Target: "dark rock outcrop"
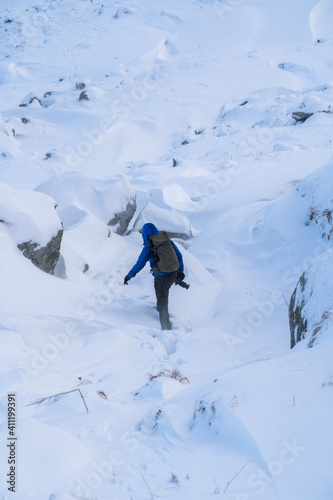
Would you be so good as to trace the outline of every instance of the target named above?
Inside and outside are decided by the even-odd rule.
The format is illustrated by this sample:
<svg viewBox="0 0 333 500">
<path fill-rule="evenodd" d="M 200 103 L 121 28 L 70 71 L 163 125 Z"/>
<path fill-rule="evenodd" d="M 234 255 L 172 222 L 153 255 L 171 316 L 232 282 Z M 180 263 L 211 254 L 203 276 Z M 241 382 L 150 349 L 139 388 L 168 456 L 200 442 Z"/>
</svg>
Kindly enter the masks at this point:
<svg viewBox="0 0 333 500">
<path fill-rule="evenodd" d="M 84 100 L 89 100 L 88 96 L 86 91 L 82 91 L 80 94 L 79 99 L 79 101 Z"/>
<path fill-rule="evenodd" d="M 27 107 L 32 104 L 34 103 L 38 103 L 39 105 L 43 107 L 43 105 L 41 99 L 36 96 L 32 93 L 30 93 L 25 97 L 19 105 L 21 107 Z"/>
<path fill-rule="evenodd" d="M 52 275 L 54 274 L 54 271 L 59 259 L 60 253 L 61 242 L 63 233 L 63 230 L 59 230 L 56 236 L 53 237 L 46 246 L 42 247 L 37 243 L 30 241 L 21 243 L 17 245 L 19 249 L 23 254 L 26 258 L 30 259 L 33 264 L 40 269 Z"/>
<path fill-rule="evenodd" d="M 305 273 L 303 273 L 291 297 L 289 307 L 289 324 L 291 335 L 291 343 L 290 347 L 293 348 L 295 344 L 305 338 L 307 330 L 307 319 L 303 317 L 302 313 L 305 303 L 304 298 L 299 301 L 298 298 L 298 293 L 304 292 L 306 282 Z"/>
<path fill-rule="evenodd" d="M 135 213 L 136 209 L 136 199 L 135 197 L 129 202 L 128 202 L 125 210 L 121 212 L 115 214 L 113 218 L 108 222 L 108 226 L 114 227 L 119 226 L 115 229 L 115 233 L 123 236 L 126 231 L 128 226 Z"/>
<path fill-rule="evenodd" d="M 293 114 L 292 112 L 292 117 L 296 122 L 303 123 L 309 118 L 314 115 L 312 114 L 314 113 L 298 112 L 294 112 Z"/>
<path fill-rule="evenodd" d="M 306 271 L 302 275 L 299 280 L 291 297 L 289 308 L 289 321 L 291 337 L 291 349 L 299 342 L 306 340 L 306 347 L 311 348 L 316 343 L 323 339 L 325 333 L 333 335 L 333 300 L 332 296 L 333 280 L 333 249 L 329 249 L 313 260 Z"/>
</svg>

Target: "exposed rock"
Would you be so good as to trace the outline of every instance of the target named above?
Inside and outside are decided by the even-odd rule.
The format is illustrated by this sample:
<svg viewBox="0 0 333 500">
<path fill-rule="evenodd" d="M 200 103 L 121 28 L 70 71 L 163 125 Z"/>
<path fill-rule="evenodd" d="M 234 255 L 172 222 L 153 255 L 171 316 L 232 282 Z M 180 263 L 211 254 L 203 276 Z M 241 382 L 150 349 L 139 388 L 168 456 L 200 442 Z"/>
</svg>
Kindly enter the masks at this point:
<svg viewBox="0 0 333 500">
<path fill-rule="evenodd" d="M 41 99 L 36 96 L 32 93 L 30 93 L 23 99 L 19 106 L 22 107 L 26 107 L 33 104 L 37 104 L 36 103 L 43 107 L 43 105 Z"/>
<path fill-rule="evenodd" d="M 80 94 L 79 99 L 79 101 L 84 100 L 89 100 L 88 96 L 86 91 L 82 91 Z"/>
<path fill-rule="evenodd" d="M 76 90 L 82 90 L 86 87 L 85 83 L 81 82 L 80 83 L 76 83 L 75 86 Z"/>
<path fill-rule="evenodd" d="M 121 212 L 115 214 L 113 218 L 108 222 L 108 226 L 114 227 L 118 226 L 115 230 L 116 234 L 123 235 L 126 231 L 128 226 L 135 213 L 136 209 L 136 199 L 134 198 L 129 202 L 128 202 L 125 210 Z"/>
<path fill-rule="evenodd" d="M 302 275 L 292 295 L 289 306 L 289 321 L 291 336 L 291 348 L 303 340 L 308 340 L 306 345 L 309 349 L 317 342 L 322 339 L 325 332 L 329 331 L 333 334 L 333 320 L 332 316 L 333 308 L 333 248 L 325 252 L 315 259 L 306 271 Z"/>
<path fill-rule="evenodd" d="M 333 165 L 331 161 L 327 164 L 303 179 L 298 185 L 296 189 L 307 204 L 308 207 L 305 220 L 305 226 L 317 226 L 320 237 L 324 240 L 329 241 L 332 239 L 333 229 L 333 200 L 332 196 L 333 176 Z"/>
<path fill-rule="evenodd" d="M 59 259 L 60 253 L 61 242 L 63 233 L 63 230 L 59 230 L 56 236 L 53 237 L 46 246 L 42 247 L 37 243 L 30 241 L 22 243 L 17 245 L 22 252 L 25 257 L 31 260 L 34 265 L 40 269 L 52 275 L 54 274 L 54 271 Z"/>
<path fill-rule="evenodd" d="M 314 115 L 312 114 L 314 113 L 299 112 L 296 112 L 292 113 L 292 118 L 297 122 L 303 123 L 309 118 Z"/>
<path fill-rule="evenodd" d="M 126 15 L 132 14 L 132 11 L 126 8 L 118 8 L 116 13 L 113 16 L 114 19 L 118 19 Z"/>
<path fill-rule="evenodd" d="M 302 297 L 299 301 L 299 294 L 303 294 L 306 282 L 305 273 L 303 273 L 291 297 L 289 307 L 289 323 L 291 334 L 291 348 L 293 348 L 296 343 L 304 339 L 307 332 L 307 319 L 302 316 L 302 311 L 305 305 L 305 301 Z"/>
</svg>

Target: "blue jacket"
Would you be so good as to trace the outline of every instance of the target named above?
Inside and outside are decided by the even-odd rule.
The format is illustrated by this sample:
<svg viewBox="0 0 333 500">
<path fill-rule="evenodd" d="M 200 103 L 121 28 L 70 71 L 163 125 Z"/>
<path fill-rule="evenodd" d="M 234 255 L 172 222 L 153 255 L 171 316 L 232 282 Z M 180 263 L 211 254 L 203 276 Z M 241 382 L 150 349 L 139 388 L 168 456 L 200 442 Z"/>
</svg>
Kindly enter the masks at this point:
<svg viewBox="0 0 333 500">
<path fill-rule="evenodd" d="M 149 260 L 151 268 L 156 268 L 157 264 L 153 254 L 150 247 L 147 237 L 151 235 L 158 234 L 159 232 L 154 224 L 148 223 L 143 226 L 142 230 L 142 234 L 144 247 L 136 263 L 129 272 L 128 275 L 131 278 L 135 277 L 136 274 L 141 271 Z M 182 255 L 174 243 L 172 242 L 176 252 L 179 262 L 179 267 L 178 271 L 183 273 L 184 268 Z M 160 273 L 153 273 L 153 276 L 161 276 L 169 273 L 158 272 Z"/>
</svg>

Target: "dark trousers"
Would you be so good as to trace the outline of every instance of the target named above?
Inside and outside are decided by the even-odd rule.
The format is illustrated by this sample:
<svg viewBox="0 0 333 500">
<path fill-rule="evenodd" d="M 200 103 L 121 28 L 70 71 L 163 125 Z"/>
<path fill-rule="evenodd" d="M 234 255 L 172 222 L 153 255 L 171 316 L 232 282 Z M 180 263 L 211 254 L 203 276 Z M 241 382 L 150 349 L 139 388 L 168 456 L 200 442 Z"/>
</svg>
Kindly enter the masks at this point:
<svg viewBox="0 0 333 500">
<path fill-rule="evenodd" d="M 160 321 L 162 330 L 171 330 L 171 324 L 170 322 L 168 308 L 169 290 L 172 285 L 175 281 L 177 276 L 177 271 L 161 276 L 156 276 L 154 279 L 154 285 L 157 302 L 157 309 L 159 313 Z"/>
</svg>

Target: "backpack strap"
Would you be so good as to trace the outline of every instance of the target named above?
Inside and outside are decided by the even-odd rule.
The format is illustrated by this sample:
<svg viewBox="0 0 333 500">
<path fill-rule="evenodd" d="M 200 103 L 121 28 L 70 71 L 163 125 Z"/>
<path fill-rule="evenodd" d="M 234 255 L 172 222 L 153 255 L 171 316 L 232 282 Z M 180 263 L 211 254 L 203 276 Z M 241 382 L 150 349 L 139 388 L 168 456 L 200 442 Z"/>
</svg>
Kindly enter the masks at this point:
<svg viewBox="0 0 333 500">
<path fill-rule="evenodd" d="M 151 236 L 147 236 L 147 240 L 149 244 L 149 247 L 152 253 L 156 264 L 158 263 L 159 259 L 158 255 L 153 244 L 152 239 L 151 241 Z M 151 269 L 151 273 L 153 274 L 159 272 L 159 271 L 158 267 L 154 267 Z"/>
</svg>

